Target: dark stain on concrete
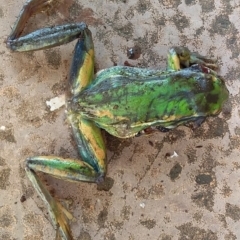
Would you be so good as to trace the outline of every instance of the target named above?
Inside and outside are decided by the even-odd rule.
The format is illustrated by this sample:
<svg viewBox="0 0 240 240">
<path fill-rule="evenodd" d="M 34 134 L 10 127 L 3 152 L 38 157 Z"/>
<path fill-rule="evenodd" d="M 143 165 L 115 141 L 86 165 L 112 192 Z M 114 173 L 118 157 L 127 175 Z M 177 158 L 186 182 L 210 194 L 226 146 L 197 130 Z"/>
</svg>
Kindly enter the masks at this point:
<svg viewBox="0 0 240 240">
<path fill-rule="evenodd" d="M 11 143 L 16 143 L 15 136 L 14 138 L 14 133 L 12 128 L 8 128 L 5 130 L 0 130 L 0 140 L 4 140 Z"/>
<path fill-rule="evenodd" d="M 104 182 L 98 184 L 97 186 L 97 190 L 102 191 L 108 191 L 112 188 L 114 183 L 114 179 L 110 178 L 111 177 L 106 177 L 104 181 Z"/>
<path fill-rule="evenodd" d="M 149 198 L 152 199 L 159 199 L 165 195 L 164 189 L 163 185 L 158 183 L 158 184 L 153 185 L 148 191 Z"/>
<path fill-rule="evenodd" d="M 108 213 L 107 208 L 105 208 L 99 213 L 97 221 L 100 228 L 103 228 L 105 224 L 105 223 L 107 220 Z"/>
<path fill-rule="evenodd" d="M 171 144 L 172 144 L 178 141 L 178 139 L 181 139 L 185 137 L 186 136 L 186 132 L 185 131 L 178 128 L 176 128 L 172 130 L 168 133 L 167 133 L 165 138 L 163 139 L 167 142 Z"/>
<path fill-rule="evenodd" d="M 59 96 L 57 95 L 64 94 L 66 92 L 67 86 L 66 82 L 60 81 L 62 82 L 55 83 L 52 87 L 51 89 L 54 94 L 54 95 Z"/>
<path fill-rule="evenodd" d="M 143 14 L 148 11 L 151 7 L 151 5 L 150 1 L 145 0 L 142 0 L 138 1 L 138 3 L 136 9 L 139 13 Z"/>
<path fill-rule="evenodd" d="M 235 235 L 231 232 L 230 232 L 224 236 L 224 240 L 237 240 L 237 236 Z"/>
<path fill-rule="evenodd" d="M 124 222 L 123 221 L 119 221 L 113 220 L 115 221 L 110 222 L 110 225 L 116 229 L 117 230 L 121 230 L 123 228 Z"/>
<path fill-rule="evenodd" d="M 240 219 L 240 207 L 236 205 L 228 203 L 227 202 L 225 206 L 226 212 L 226 216 L 229 217 L 235 221 L 239 221 Z"/>
<path fill-rule="evenodd" d="M 193 137 L 205 139 L 211 139 L 219 137 L 223 137 L 226 132 L 230 132 L 229 131 L 228 125 L 225 119 L 218 117 L 210 117 L 212 118 L 208 118 L 204 124 L 208 124 L 208 129 L 206 129 L 202 126 L 198 128 L 193 131 Z"/>
<path fill-rule="evenodd" d="M 213 175 L 214 175 L 214 173 L 213 169 L 217 166 L 218 162 L 214 158 L 211 153 L 213 151 L 213 147 L 212 145 L 208 145 L 206 148 L 206 149 L 202 157 L 202 160 L 199 167 L 200 167 L 201 171 L 201 172 L 210 173 Z"/>
<path fill-rule="evenodd" d="M 124 25 L 114 25 L 113 28 L 114 31 L 118 32 L 118 35 L 126 39 L 127 40 L 132 39 L 133 35 L 133 25 L 130 23 L 128 23 Z"/>
<path fill-rule="evenodd" d="M 8 187 L 10 183 L 9 180 L 11 169 L 9 168 L 5 168 L 7 169 L 2 169 L 0 172 L 0 189 L 5 190 L 7 189 L 7 185 Z"/>
<path fill-rule="evenodd" d="M 213 211 L 214 201 L 214 191 L 211 189 L 203 189 L 196 193 L 192 194 L 191 198 L 192 200 L 197 206 L 206 208 L 207 209 L 210 211 Z"/>
<path fill-rule="evenodd" d="M 230 188 L 226 182 L 225 182 L 222 189 L 221 188 L 222 194 L 224 197 L 229 197 L 232 193 L 233 192 L 231 188 Z"/>
<path fill-rule="evenodd" d="M 59 50 L 53 49 L 48 49 L 50 50 L 45 50 L 44 53 L 46 57 L 47 62 L 50 67 L 54 69 L 58 69 L 60 67 L 61 63 L 61 56 Z"/>
<path fill-rule="evenodd" d="M 226 44 L 227 48 L 231 51 L 232 55 L 231 58 L 234 59 L 238 59 L 240 50 L 240 45 L 239 40 L 237 36 L 238 36 L 238 33 L 236 29 L 235 31 L 233 31 L 227 36 L 226 37 Z"/>
<path fill-rule="evenodd" d="M 5 166 L 6 164 L 6 160 L 0 156 L 0 166 Z"/>
<path fill-rule="evenodd" d="M 171 180 L 174 181 L 179 177 L 182 171 L 182 166 L 178 163 L 176 163 L 171 169 L 169 175 Z"/>
<path fill-rule="evenodd" d="M 202 12 L 204 13 L 208 13 L 214 11 L 215 7 L 214 0 L 202 0 L 198 3 L 200 4 L 202 8 Z"/>
<path fill-rule="evenodd" d="M 173 17 L 173 21 L 175 25 L 179 31 L 180 32 L 182 32 L 185 28 L 189 28 L 190 27 L 190 23 L 189 19 L 185 16 L 179 13 L 180 14 L 178 14 Z"/>
<path fill-rule="evenodd" d="M 197 184 L 201 185 L 206 184 L 210 184 L 213 180 L 212 176 L 208 174 L 200 174 L 196 176 L 195 180 Z"/>
<path fill-rule="evenodd" d="M 111 231 L 108 231 L 108 232 L 104 234 L 104 240 L 116 240 L 115 234 Z"/>
<path fill-rule="evenodd" d="M 156 225 L 156 221 L 153 219 L 147 219 L 145 220 L 140 220 L 140 224 L 144 226 L 145 227 L 150 230 L 151 229 L 155 227 Z"/>
<path fill-rule="evenodd" d="M 82 231 L 79 236 L 78 239 L 79 240 L 92 240 L 92 239 L 89 233 L 85 231 Z"/>
<path fill-rule="evenodd" d="M 13 222 L 13 217 L 8 213 L 4 213 L 4 214 L 0 216 L 0 226 L 1 228 L 5 228 L 10 227 Z"/>
<path fill-rule="evenodd" d="M 197 150 L 194 148 L 188 148 L 185 154 L 187 155 L 189 165 L 190 164 L 195 163 L 197 160 Z"/>
<path fill-rule="evenodd" d="M 131 212 L 131 206 L 126 206 L 126 205 L 122 208 L 121 212 L 121 216 L 123 220 L 127 220 L 127 222 L 130 218 Z"/>
<path fill-rule="evenodd" d="M 0 10 L 0 18 L 3 18 L 4 17 L 4 13 L 1 7 Z"/>
<path fill-rule="evenodd" d="M 85 22 L 89 25 L 93 25 L 96 26 L 100 24 L 101 24 L 101 19 L 95 18 L 94 15 L 94 11 L 90 8 L 85 8 L 75 0 L 62 0 L 61 4 L 58 5 L 57 9 L 63 17 L 64 19 L 59 20 L 58 24 L 62 23 L 64 21 L 69 23 L 70 22 Z"/>
<path fill-rule="evenodd" d="M 235 31 L 235 26 L 230 22 L 229 17 L 229 16 L 225 14 L 223 14 L 216 16 L 216 17 L 213 21 L 211 25 L 211 33 L 219 34 L 225 37 L 227 35 L 233 31 L 233 28 Z"/>
<path fill-rule="evenodd" d="M 121 155 L 123 150 L 125 147 L 129 147 L 132 143 L 132 139 L 131 138 L 127 139 L 122 139 L 114 137 L 107 133 L 105 133 L 107 145 L 107 148 L 112 152 L 114 152 L 114 155 L 119 156 Z"/>
<path fill-rule="evenodd" d="M 196 0 L 185 0 L 185 4 L 188 5 L 195 5 L 196 4 Z"/>
<path fill-rule="evenodd" d="M 173 238 L 173 236 L 165 234 L 161 234 L 159 238 L 157 239 L 162 240 L 172 240 Z"/>
<path fill-rule="evenodd" d="M 201 228 L 193 226 L 192 223 L 186 223 L 177 227 L 176 227 L 180 232 L 180 238 L 179 236 L 178 240 L 185 240 L 189 239 L 194 240 L 218 240 L 217 236 L 218 235 L 210 230 L 201 229 Z"/>
<path fill-rule="evenodd" d="M 181 3 L 181 0 L 159 0 L 159 3 L 168 8 L 172 8 L 176 9 Z"/>
</svg>

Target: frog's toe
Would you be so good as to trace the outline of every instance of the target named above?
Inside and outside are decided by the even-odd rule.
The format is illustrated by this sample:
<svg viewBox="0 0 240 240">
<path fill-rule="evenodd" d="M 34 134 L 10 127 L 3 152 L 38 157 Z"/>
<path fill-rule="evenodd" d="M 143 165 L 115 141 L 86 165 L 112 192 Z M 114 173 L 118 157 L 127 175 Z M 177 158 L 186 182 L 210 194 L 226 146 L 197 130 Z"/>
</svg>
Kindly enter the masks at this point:
<svg viewBox="0 0 240 240">
<path fill-rule="evenodd" d="M 209 68 L 214 70 L 218 68 L 217 61 L 217 59 L 212 59 L 199 54 L 200 53 L 195 52 L 191 52 L 193 53 L 190 53 L 190 65 L 196 64 L 203 65 Z"/>
</svg>

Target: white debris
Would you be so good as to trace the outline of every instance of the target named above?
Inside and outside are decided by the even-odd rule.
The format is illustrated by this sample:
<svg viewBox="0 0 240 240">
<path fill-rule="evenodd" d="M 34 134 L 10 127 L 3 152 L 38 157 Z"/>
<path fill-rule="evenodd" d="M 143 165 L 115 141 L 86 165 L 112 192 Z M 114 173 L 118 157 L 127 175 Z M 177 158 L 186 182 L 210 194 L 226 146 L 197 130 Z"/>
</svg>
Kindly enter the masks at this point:
<svg viewBox="0 0 240 240">
<path fill-rule="evenodd" d="M 47 106 L 51 107 L 50 108 L 50 111 L 54 111 L 58 109 L 64 105 L 65 105 L 65 94 L 61 94 L 63 95 L 60 95 L 51 99 L 48 101 L 46 101 Z"/>
<path fill-rule="evenodd" d="M 178 155 L 174 150 L 174 152 L 170 157 L 170 158 L 177 157 L 178 157 Z"/>
<path fill-rule="evenodd" d="M 5 131 L 6 129 L 6 127 L 5 126 L 1 126 L 0 129 L 0 130 Z"/>
<path fill-rule="evenodd" d="M 140 203 L 140 207 L 143 208 L 145 208 L 145 203 Z"/>
</svg>

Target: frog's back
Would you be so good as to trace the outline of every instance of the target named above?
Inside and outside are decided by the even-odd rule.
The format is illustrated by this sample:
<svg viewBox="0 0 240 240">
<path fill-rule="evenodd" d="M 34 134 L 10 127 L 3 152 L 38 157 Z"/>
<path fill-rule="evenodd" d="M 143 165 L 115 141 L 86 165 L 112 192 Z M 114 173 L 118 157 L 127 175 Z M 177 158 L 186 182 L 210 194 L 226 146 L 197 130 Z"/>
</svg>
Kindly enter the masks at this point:
<svg viewBox="0 0 240 240">
<path fill-rule="evenodd" d="M 107 131 L 111 134 L 120 137 L 129 137 L 150 126 L 161 126 L 167 128 L 173 128 L 181 124 L 193 121 L 200 117 L 204 117 L 217 114 L 221 111 L 222 105 L 228 96 L 228 92 L 222 79 L 215 75 L 201 72 L 195 67 L 188 68 L 180 71 L 167 71 L 163 72 L 151 70 L 135 68 L 118 67 L 108 69 L 99 74 L 91 86 L 80 93 L 78 97 L 73 99 L 81 115 L 96 122 L 97 125 Z"/>
</svg>

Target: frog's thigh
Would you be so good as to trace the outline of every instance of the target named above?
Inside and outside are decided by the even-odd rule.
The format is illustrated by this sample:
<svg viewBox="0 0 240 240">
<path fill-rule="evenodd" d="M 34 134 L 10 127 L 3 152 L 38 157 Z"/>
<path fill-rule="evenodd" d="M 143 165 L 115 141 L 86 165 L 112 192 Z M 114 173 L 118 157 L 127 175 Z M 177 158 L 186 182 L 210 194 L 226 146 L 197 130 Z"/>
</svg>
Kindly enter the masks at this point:
<svg viewBox="0 0 240 240">
<path fill-rule="evenodd" d="M 72 127 L 73 134 L 77 144 L 77 148 L 82 160 L 91 166 L 98 174 L 98 178 L 96 182 L 99 182 L 105 176 L 107 168 L 107 163 L 106 148 L 104 140 L 102 134 L 101 129 L 98 128 L 95 123 L 90 120 L 83 118 L 75 113 L 68 113 L 68 119 Z"/>
</svg>

